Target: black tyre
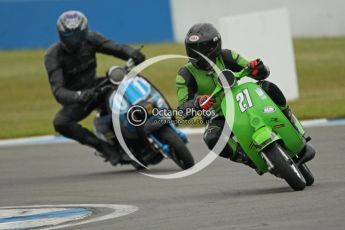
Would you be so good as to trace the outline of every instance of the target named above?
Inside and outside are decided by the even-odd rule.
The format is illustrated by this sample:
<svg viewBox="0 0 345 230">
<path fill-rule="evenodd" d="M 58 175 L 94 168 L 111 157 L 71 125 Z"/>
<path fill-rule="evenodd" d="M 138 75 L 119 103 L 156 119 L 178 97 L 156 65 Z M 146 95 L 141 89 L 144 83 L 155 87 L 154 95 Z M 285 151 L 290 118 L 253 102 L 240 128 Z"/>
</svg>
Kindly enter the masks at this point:
<svg viewBox="0 0 345 230">
<path fill-rule="evenodd" d="M 182 140 L 173 130 L 166 126 L 163 126 L 158 132 L 157 130 L 157 135 L 161 141 L 171 146 L 172 154 L 172 158 L 177 165 L 183 169 L 187 169 L 193 166 L 194 166 L 194 160 L 192 155 L 186 145 Z"/>
<path fill-rule="evenodd" d="M 306 164 L 303 164 L 299 166 L 299 169 L 304 178 L 306 182 L 307 187 L 308 186 L 311 186 L 314 182 L 314 177 L 310 170 Z"/>
<path fill-rule="evenodd" d="M 143 170 L 146 168 L 136 162 L 135 161 L 131 161 L 130 165 L 131 164 L 136 170 Z"/>
<path fill-rule="evenodd" d="M 161 162 L 164 158 L 164 156 L 162 154 L 158 153 L 154 156 L 154 157 L 148 160 L 147 162 L 152 165 L 155 165 Z"/>
<path fill-rule="evenodd" d="M 286 150 L 280 145 L 277 143 L 273 143 L 264 149 L 264 153 L 273 166 L 273 173 L 278 176 L 283 178 L 290 186 L 290 187 L 296 191 L 299 191 L 304 189 L 306 185 L 306 183 L 303 177 L 303 176 L 296 165 L 290 157 Z"/>
<path fill-rule="evenodd" d="M 150 165 L 154 165 L 160 163 L 164 158 L 162 154 L 158 153 L 151 153 L 149 154 L 154 155 L 148 159 L 144 160 L 145 159 L 139 158 L 137 155 L 137 159 L 141 161 L 140 162 L 146 166 Z M 131 165 L 138 170 L 142 170 L 146 168 L 134 161 L 131 161 Z"/>
</svg>

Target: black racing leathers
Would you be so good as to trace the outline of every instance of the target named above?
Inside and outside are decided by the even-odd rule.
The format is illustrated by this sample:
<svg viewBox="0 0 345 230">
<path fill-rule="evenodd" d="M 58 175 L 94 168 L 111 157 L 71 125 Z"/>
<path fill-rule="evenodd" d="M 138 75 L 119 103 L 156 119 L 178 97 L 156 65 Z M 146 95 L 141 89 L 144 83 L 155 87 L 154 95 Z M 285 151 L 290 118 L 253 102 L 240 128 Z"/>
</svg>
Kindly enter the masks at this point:
<svg viewBox="0 0 345 230">
<path fill-rule="evenodd" d="M 97 149 L 102 149 L 103 142 L 96 137 L 93 133 L 83 127 L 78 123 L 92 112 L 92 110 L 101 106 L 102 101 L 85 111 L 85 102 L 82 102 L 77 92 L 92 88 L 97 85 L 101 78 L 96 78 L 96 69 L 97 65 L 96 56 L 97 52 L 127 60 L 138 52 L 129 46 L 116 44 L 99 34 L 94 32 L 90 32 L 87 41 L 79 51 L 75 53 L 71 53 L 60 43 L 54 44 L 47 50 L 44 61 L 48 75 L 53 94 L 56 99 L 62 106 L 61 110 L 56 115 L 53 122 L 55 130 L 64 136 L 75 140 L 82 144 L 88 145 Z"/>
<path fill-rule="evenodd" d="M 93 32 L 89 32 L 88 40 L 77 53 L 71 53 L 60 43 L 53 44 L 47 51 L 44 60 L 45 65 L 49 78 L 53 94 L 57 101 L 62 105 L 79 103 L 76 91 L 91 88 L 93 82 L 96 78 L 96 69 L 97 65 L 96 56 L 97 52 L 120 58 L 126 60 L 130 58 L 135 53 L 135 49 L 125 45 L 116 44 L 97 33 Z"/>
</svg>

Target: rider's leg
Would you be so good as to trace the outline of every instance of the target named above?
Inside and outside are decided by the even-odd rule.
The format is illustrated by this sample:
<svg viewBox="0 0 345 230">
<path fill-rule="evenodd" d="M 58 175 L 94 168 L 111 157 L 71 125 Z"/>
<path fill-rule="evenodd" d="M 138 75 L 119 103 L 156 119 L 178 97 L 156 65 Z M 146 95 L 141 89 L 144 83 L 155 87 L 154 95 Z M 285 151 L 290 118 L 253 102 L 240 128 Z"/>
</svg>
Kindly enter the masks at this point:
<svg viewBox="0 0 345 230">
<path fill-rule="evenodd" d="M 287 104 L 287 101 L 284 95 L 280 89 L 279 90 L 278 86 L 271 82 L 267 81 L 260 81 L 258 84 L 270 97 L 277 105 L 281 110 L 283 113 L 289 120 L 294 126 L 296 122 L 294 118 L 291 110 Z"/>
<path fill-rule="evenodd" d="M 206 144 L 211 151 L 215 146 L 221 136 L 225 121 L 225 117 L 217 117 L 210 120 L 207 126 L 203 137 Z M 219 156 L 230 159 L 232 161 L 245 164 L 251 167 L 252 167 L 252 163 L 245 154 L 242 150 L 238 143 L 231 138 L 228 141 L 228 142 L 220 153 L 217 153 Z"/>
<path fill-rule="evenodd" d="M 56 115 L 53 122 L 55 130 L 62 135 L 68 138 L 75 140 L 81 144 L 89 146 L 96 149 L 103 154 L 107 160 L 110 156 L 115 156 L 114 163 L 121 161 L 121 156 L 116 153 L 114 147 L 107 143 L 97 138 L 92 132 L 77 123 L 82 120 L 88 116 L 93 110 L 88 111 L 84 111 L 84 106 L 80 105 L 67 105 L 62 108 Z"/>
</svg>

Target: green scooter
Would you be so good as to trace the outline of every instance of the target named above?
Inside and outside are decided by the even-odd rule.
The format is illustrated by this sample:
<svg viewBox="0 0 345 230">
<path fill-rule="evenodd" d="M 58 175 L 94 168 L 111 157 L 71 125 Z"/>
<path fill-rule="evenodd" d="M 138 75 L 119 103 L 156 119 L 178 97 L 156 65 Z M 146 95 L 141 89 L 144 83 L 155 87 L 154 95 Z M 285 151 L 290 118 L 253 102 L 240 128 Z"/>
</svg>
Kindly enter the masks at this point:
<svg viewBox="0 0 345 230">
<path fill-rule="evenodd" d="M 269 172 L 277 177 L 282 178 L 296 191 L 303 190 L 306 186 L 311 186 L 314 182 L 314 178 L 306 163 L 315 157 L 315 151 L 311 145 L 307 143 L 311 138 L 305 135 L 305 131 L 297 118 L 293 116 L 294 122 L 291 123 L 267 94 L 260 87 L 257 83 L 250 82 L 242 83 L 237 82 L 243 77 L 249 75 L 249 69 L 245 68 L 241 72 L 233 73 L 228 70 L 222 71 L 218 80 L 218 85 L 210 97 L 217 97 L 221 99 L 221 108 L 222 112 L 226 118 L 226 123 L 230 128 L 233 139 L 238 142 L 256 170 L 259 175 Z M 225 82 L 229 84 L 222 84 Z"/>
</svg>

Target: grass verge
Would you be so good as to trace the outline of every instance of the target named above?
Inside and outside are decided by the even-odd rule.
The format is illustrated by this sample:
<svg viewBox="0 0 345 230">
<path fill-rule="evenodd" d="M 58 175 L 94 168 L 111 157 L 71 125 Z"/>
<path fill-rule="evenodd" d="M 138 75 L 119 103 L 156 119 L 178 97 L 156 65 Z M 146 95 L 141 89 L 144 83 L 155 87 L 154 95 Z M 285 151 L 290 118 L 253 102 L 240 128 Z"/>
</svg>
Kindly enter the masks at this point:
<svg viewBox="0 0 345 230">
<path fill-rule="evenodd" d="M 43 64 L 44 50 L 18 50 L 13 51 L 0 51 L 0 139 L 25 136 L 53 134 L 52 120 L 59 107 L 51 95 L 50 88 Z M 332 118 L 345 117 L 345 38 L 324 38 L 320 39 L 295 39 L 294 43 L 298 77 L 300 96 L 298 100 L 290 103 L 295 114 L 301 119 L 324 118 L 322 117 Z M 174 59 L 163 61 L 145 70 L 143 74 L 149 78 L 165 94 L 172 106 L 176 107 L 175 82 L 176 71 L 187 61 Z M 185 54 L 183 44 L 146 44 L 144 50 L 148 57 L 166 54 Z M 124 63 L 111 57 L 98 54 L 98 74 L 102 76 L 111 65 Z M 82 123 L 91 128 L 92 116 Z"/>
</svg>

